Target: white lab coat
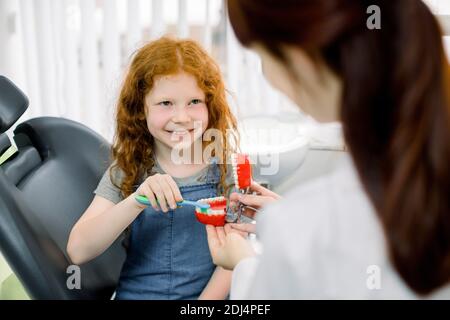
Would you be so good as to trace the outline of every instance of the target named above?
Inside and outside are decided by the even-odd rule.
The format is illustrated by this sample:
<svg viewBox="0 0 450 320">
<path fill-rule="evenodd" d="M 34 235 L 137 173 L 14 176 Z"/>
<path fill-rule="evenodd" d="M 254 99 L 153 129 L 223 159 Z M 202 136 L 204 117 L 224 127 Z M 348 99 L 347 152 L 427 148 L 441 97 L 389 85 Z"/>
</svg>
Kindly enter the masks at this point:
<svg viewBox="0 0 450 320">
<path fill-rule="evenodd" d="M 403 281 L 393 267 L 387 255 L 385 238 L 379 221 L 372 205 L 364 191 L 354 168 L 351 158 L 347 154 L 333 172 L 292 190 L 281 201 L 269 206 L 259 215 L 257 225 L 258 235 L 263 251 L 257 257 L 244 259 L 234 268 L 230 299 L 414 299 L 418 297 Z M 450 287 L 448 285 L 429 298 L 439 298 L 450 299 Z"/>
</svg>

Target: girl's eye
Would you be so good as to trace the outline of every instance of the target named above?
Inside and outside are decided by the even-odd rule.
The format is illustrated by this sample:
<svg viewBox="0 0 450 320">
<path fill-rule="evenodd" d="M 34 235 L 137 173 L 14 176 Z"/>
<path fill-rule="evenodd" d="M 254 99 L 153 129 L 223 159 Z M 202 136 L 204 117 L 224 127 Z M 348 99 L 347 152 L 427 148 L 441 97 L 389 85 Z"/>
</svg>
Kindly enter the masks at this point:
<svg viewBox="0 0 450 320">
<path fill-rule="evenodd" d="M 165 106 L 170 106 L 173 104 L 169 101 L 163 101 L 159 103 L 158 104 L 158 105 Z"/>
<path fill-rule="evenodd" d="M 190 104 L 194 105 L 202 103 L 203 102 L 199 99 L 193 99 Z"/>
</svg>

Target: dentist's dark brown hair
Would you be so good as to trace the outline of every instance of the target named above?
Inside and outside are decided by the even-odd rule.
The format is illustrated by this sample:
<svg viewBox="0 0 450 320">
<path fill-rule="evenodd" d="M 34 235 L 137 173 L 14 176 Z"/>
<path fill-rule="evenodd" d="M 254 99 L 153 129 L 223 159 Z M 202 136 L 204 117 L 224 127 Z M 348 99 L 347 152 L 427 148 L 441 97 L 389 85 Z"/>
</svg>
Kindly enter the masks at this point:
<svg viewBox="0 0 450 320">
<path fill-rule="evenodd" d="M 342 80 L 344 89 L 340 115 L 343 125 L 345 138 L 363 184 L 377 212 L 387 238 L 387 246 L 393 265 L 407 284 L 418 294 L 426 295 L 448 283 L 450 279 L 450 96 L 449 67 L 442 44 L 442 35 L 437 21 L 428 8 L 421 0 L 381 0 L 377 1 L 349 0 L 228 0 L 228 8 L 231 22 L 238 38 L 243 45 L 262 44 L 290 69 L 290 62 L 283 53 L 282 45 L 295 45 L 316 57 L 317 53 Z M 381 29 L 370 30 L 366 25 L 368 17 L 367 8 L 371 5 L 378 5 L 381 10 Z"/>
</svg>

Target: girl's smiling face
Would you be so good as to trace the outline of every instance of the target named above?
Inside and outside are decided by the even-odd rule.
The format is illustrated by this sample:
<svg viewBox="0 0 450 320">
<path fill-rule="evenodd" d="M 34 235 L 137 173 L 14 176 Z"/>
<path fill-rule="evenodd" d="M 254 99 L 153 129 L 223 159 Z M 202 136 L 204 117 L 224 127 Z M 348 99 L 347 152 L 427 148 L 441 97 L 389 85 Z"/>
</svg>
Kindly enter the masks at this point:
<svg viewBox="0 0 450 320">
<path fill-rule="evenodd" d="M 145 98 L 145 108 L 147 124 L 149 130 L 155 140 L 155 147 L 158 152 L 170 151 L 174 148 L 189 148 L 195 140 L 201 138 L 208 125 L 208 110 L 206 105 L 204 92 L 200 89 L 194 76 L 184 72 L 181 72 L 174 75 L 160 76 L 155 78 L 154 84 L 152 88 Z"/>
</svg>

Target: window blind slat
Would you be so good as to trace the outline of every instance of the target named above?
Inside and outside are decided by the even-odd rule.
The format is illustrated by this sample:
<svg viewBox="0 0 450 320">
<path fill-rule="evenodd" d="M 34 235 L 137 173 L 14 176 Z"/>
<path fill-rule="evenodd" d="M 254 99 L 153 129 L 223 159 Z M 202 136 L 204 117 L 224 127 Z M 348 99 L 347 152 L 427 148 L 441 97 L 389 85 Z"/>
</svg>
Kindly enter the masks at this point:
<svg viewBox="0 0 450 320">
<path fill-rule="evenodd" d="M 116 0 L 109 0 L 104 3 L 103 37 L 103 48 L 102 55 L 103 67 L 102 72 L 103 78 L 101 82 L 103 85 L 103 96 L 101 101 L 103 101 L 105 112 L 105 116 L 102 122 L 104 124 L 103 131 L 107 136 L 112 136 L 114 127 L 112 124 L 113 114 L 114 116 L 113 108 L 115 104 L 116 92 L 119 86 L 120 70 L 120 41 L 117 20 L 117 4 Z"/>
<path fill-rule="evenodd" d="M 50 0 L 51 12 L 51 16 L 53 20 L 53 27 L 51 28 L 52 32 L 52 37 L 54 45 L 54 61 L 53 61 L 55 68 L 55 82 L 56 90 L 55 94 L 56 102 L 59 114 L 61 116 L 65 115 L 66 110 L 67 106 L 65 103 L 64 88 L 66 84 L 63 80 L 64 74 L 64 63 L 62 59 L 63 57 L 63 43 L 65 35 L 64 28 L 64 9 L 63 5 L 64 1 L 58 0 Z"/>
<path fill-rule="evenodd" d="M 54 40 L 52 37 L 52 22 L 50 0 L 34 1 L 36 29 L 36 36 L 38 36 L 38 55 L 39 75 L 41 86 L 41 96 L 42 104 L 45 109 L 45 114 L 51 116 L 59 116 L 59 112 L 55 93 L 57 89 L 56 81 L 55 54 L 55 45 Z"/>
<path fill-rule="evenodd" d="M 102 53 L 103 65 L 103 69 L 105 77 L 105 82 L 109 82 L 113 81 L 120 66 L 120 56 L 119 35 L 117 21 L 117 4 L 116 0 L 109 0 L 104 2 L 103 36 L 103 48 Z"/>
<path fill-rule="evenodd" d="M 140 7 L 139 0 L 127 0 L 127 32 L 126 36 L 127 38 L 127 57 L 138 47 L 141 42 L 142 38 L 141 34 L 140 15 Z"/>
<path fill-rule="evenodd" d="M 211 0 L 205 0 L 205 23 L 203 28 L 204 32 L 203 39 L 203 44 L 205 48 L 208 52 L 211 52 L 212 47 L 212 43 L 211 16 L 211 8 L 210 3 L 211 5 Z"/>
<path fill-rule="evenodd" d="M 62 53 L 64 64 L 63 82 L 64 84 L 64 94 L 65 114 L 67 117 L 76 121 L 83 121 L 82 112 L 83 108 L 80 107 L 80 78 L 78 46 L 79 46 L 78 28 L 80 8 L 79 7 L 79 0 L 64 0 L 63 15 L 65 18 L 64 23 L 62 28 L 63 32 L 63 44 Z"/>
<path fill-rule="evenodd" d="M 181 38 L 185 38 L 189 36 L 188 16 L 187 7 L 187 0 L 179 0 L 178 5 L 178 26 L 177 24 L 178 36 Z"/>
<path fill-rule="evenodd" d="M 102 109 L 99 103 L 99 72 L 98 68 L 99 64 L 99 60 L 97 48 L 97 31 L 95 19 L 95 1 L 89 0 L 81 0 L 80 4 L 81 6 L 81 78 L 81 103 L 84 111 L 83 116 L 88 124 L 99 132 L 101 125 L 99 125 L 103 120 L 102 113 Z"/>
<path fill-rule="evenodd" d="M 162 0 L 152 0 L 152 13 L 151 34 L 151 39 L 155 39 L 163 35 L 165 31 L 164 16 L 164 8 Z"/>
<path fill-rule="evenodd" d="M 22 41 L 27 48 L 24 52 L 24 60 L 26 72 L 27 90 L 27 95 L 30 101 L 30 105 L 27 111 L 30 117 L 35 117 L 43 113 L 42 106 L 41 90 L 39 72 L 38 63 L 37 40 L 38 38 L 35 33 L 35 25 L 36 27 L 33 0 L 20 0 L 20 7 L 22 19 L 21 18 L 22 30 Z"/>
</svg>

